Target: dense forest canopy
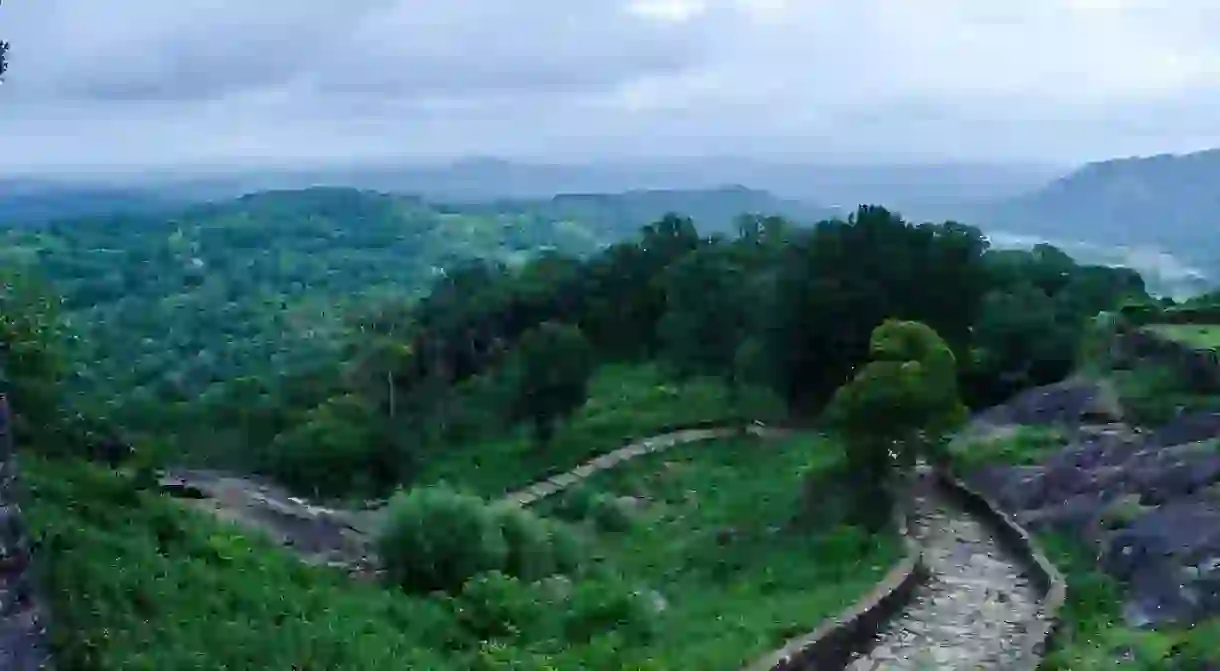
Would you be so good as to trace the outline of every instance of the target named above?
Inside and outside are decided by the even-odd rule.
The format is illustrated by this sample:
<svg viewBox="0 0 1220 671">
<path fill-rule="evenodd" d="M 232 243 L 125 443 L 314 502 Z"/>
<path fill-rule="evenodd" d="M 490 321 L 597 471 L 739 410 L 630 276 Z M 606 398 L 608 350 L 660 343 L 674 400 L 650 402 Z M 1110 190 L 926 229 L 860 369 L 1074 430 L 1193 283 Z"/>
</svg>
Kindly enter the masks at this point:
<svg viewBox="0 0 1220 671">
<path fill-rule="evenodd" d="M 682 214 L 662 215 L 629 239 L 582 223 L 529 209 L 437 208 L 418 199 L 319 187 L 299 192 L 270 192 L 190 209 L 172 218 L 131 216 L 76 220 L 4 232 L 3 259 L 12 268 L 38 268 L 64 300 L 55 307 L 66 337 L 59 338 L 74 417 L 90 416 L 212 462 L 231 458 L 306 488 L 337 494 L 407 482 L 416 464 L 439 445 L 520 422 L 532 422 L 544 438 L 572 407 L 562 396 L 580 393 L 587 355 L 598 361 L 660 360 L 680 378 L 715 375 L 732 387 L 769 386 L 798 413 L 814 415 L 869 357 L 869 334 L 887 318 L 923 322 L 943 338 L 955 356 L 963 394 L 971 406 L 997 402 L 1018 389 L 1059 379 L 1071 371 L 1085 321 L 1127 299 L 1148 299 L 1141 277 L 1131 270 L 1082 265 L 1047 244 L 1028 250 L 993 250 L 979 229 L 956 223 L 914 224 L 881 207 L 862 207 L 845 219 L 830 218 L 811 225 L 777 216 L 744 215 L 710 234 Z M 550 346 L 560 342 L 573 358 L 568 382 L 549 379 L 535 366 Z M 471 420 L 464 408 L 491 406 L 494 417 Z M 529 385 L 535 390 L 513 403 L 507 399 Z"/>
</svg>

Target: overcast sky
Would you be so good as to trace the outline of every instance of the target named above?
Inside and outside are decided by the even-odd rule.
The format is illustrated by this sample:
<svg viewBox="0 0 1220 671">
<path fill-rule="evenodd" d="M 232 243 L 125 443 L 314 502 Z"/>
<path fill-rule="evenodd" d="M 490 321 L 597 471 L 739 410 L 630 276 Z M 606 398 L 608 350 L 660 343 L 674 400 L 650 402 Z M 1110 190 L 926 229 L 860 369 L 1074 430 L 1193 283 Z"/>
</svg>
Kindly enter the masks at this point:
<svg viewBox="0 0 1220 671">
<path fill-rule="evenodd" d="M 859 160 L 966 159 L 1066 161 L 1220 147 L 1220 3 L 1207 0 L 445 0 L 5 0 L 0 7 L 0 36 L 12 42 L 11 71 L 0 91 L 0 169 L 32 169 L 60 165 L 130 165 L 241 161 L 302 162 L 320 159 L 404 156 L 439 157 L 472 154 L 569 159 L 606 156 L 744 154 Z"/>
</svg>

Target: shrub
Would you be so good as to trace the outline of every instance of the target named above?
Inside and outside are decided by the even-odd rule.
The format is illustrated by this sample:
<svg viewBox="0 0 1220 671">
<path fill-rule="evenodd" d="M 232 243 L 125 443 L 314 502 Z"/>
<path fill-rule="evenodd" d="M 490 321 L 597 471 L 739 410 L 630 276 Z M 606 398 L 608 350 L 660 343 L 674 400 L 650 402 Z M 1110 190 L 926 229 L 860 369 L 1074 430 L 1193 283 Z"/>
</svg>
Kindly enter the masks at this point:
<svg viewBox="0 0 1220 671">
<path fill-rule="evenodd" d="M 262 457 L 262 469 L 293 489 L 317 496 L 341 496 L 355 493 L 370 496 L 382 495 L 395 484 L 408 477 L 414 460 L 413 448 L 407 435 L 388 433 L 382 419 L 366 404 L 351 395 L 331 399 L 307 412 L 299 424 L 275 437 Z"/>
<path fill-rule="evenodd" d="M 597 531 L 608 532 L 622 532 L 630 529 L 633 520 L 630 512 L 620 499 L 612 495 L 593 491 L 585 487 L 577 487 L 563 495 L 554 508 L 554 516 L 572 522 L 590 522 Z"/>
<path fill-rule="evenodd" d="M 441 590 L 453 593 L 469 580 L 483 573 L 494 571 L 530 582 L 557 574 L 576 574 L 584 567 L 586 555 L 581 541 L 567 528 L 516 506 L 493 506 L 474 496 L 460 493 L 443 486 L 430 486 L 399 493 L 390 501 L 387 522 L 379 539 L 379 551 L 393 582 L 412 592 Z"/>
<path fill-rule="evenodd" d="M 385 525 L 377 541 L 378 549 L 390 580 L 408 592 L 457 591 L 470 578 L 480 573 L 504 568 L 509 556 L 509 549 L 501 525 L 481 499 L 454 491 L 444 486 L 431 486 L 398 493 L 390 501 Z"/>
<path fill-rule="evenodd" d="M 496 521 L 506 541 L 508 549 L 505 562 L 505 573 L 530 581 L 536 580 L 555 574 L 558 570 L 555 548 L 555 538 L 564 532 L 556 526 L 523 509 L 515 507 L 502 507 L 495 510 Z"/>
<path fill-rule="evenodd" d="M 595 493 L 584 486 L 577 486 L 563 493 L 554 508 L 555 517 L 572 522 L 580 522 L 588 519 L 594 504 Z"/>
<path fill-rule="evenodd" d="M 630 640 L 648 640 L 655 635 L 658 622 L 658 612 L 647 595 L 616 578 L 607 575 L 600 580 L 578 582 L 567 604 L 564 639 L 571 641 L 590 641 L 600 633 L 612 630 Z"/>
<path fill-rule="evenodd" d="M 454 601 L 458 615 L 465 629 L 471 632 L 481 640 L 516 638 L 523 634 L 541 628 L 549 618 L 554 618 L 555 611 L 536 587 L 523 583 L 520 579 L 497 571 L 477 576 L 467 581 Z"/>
<path fill-rule="evenodd" d="M 630 530 L 633 520 L 630 512 L 622 501 L 614 496 L 606 494 L 600 494 L 592 497 L 589 518 L 598 531 L 616 533 Z"/>
</svg>

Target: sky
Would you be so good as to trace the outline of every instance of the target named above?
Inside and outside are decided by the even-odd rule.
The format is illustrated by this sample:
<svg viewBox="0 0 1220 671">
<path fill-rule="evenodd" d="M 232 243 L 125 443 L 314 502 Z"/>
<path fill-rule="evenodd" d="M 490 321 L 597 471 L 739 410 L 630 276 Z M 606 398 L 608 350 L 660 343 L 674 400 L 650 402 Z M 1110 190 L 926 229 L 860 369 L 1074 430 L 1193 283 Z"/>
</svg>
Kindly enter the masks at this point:
<svg viewBox="0 0 1220 671">
<path fill-rule="evenodd" d="M 6 0 L 0 6 L 0 37 L 12 43 L 10 71 L 0 90 L 0 171 L 50 171 L 85 166 L 248 165 L 478 155 L 554 160 L 723 155 L 858 162 L 971 160 L 1070 163 L 1120 156 L 1189 151 L 1220 146 L 1220 3 L 1208 0 L 581 0 Z"/>
</svg>

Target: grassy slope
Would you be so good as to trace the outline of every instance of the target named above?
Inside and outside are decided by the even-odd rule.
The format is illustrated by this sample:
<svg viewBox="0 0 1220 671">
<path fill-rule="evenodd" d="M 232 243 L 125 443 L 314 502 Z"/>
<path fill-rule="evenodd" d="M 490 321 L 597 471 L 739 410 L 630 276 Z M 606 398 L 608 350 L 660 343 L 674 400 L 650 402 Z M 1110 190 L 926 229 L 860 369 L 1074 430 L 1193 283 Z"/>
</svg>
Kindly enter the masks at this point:
<svg viewBox="0 0 1220 671">
<path fill-rule="evenodd" d="M 1151 631 L 1125 626 L 1122 615 L 1122 586 L 1098 568 L 1076 540 L 1059 536 L 1043 536 L 1039 541 L 1069 581 L 1068 600 L 1062 613 L 1063 625 L 1059 633 L 1056 647 L 1048 658 L 1047 671 L 1104 671 L 1115 668 L 1115 660 L 1125 659 L 1124 669 L 1169 669 L 1189 671 L 1205 661 L 1220 662 L 1220 654 L 1215 643 L 1220 634 L 1220 622 L 1214 621 L 1186 631 Z"/>
<path fill-rule="evenodd" d="M 664 668 L 691 670 L 734 669 L 813 627 L 867 592 L 897 560 L 901 550 L 896 538 L 872 538 L 852 527 L 794 528 L 791 521 L 799 507 L 802 477 L 807 471 L 825 472 L 837 463 L 838 452 L 819 438 L 801 437 L 772 442 L 743 438 L 677 447 L 593 476 L 580 492 L 539 504 L 538 509 L 560 515 L 580 501 L 609 494 L 634 497 L 644 502 L 627 531 L 598 533 L 603 561 L 635 580 L 661 592 L 668 603 L 659 635 L 644 652 Z"/>
<path fill-rule="evenodd" d="M 240 537 L 229 528 L 156 495 L 133 490 L 130 480 L 82 463 L 43 461 L 26 455 L 24 475 L 31 489 L 27 514 L 40 544 L 44 586 L 54 616 L 53 639 L 60 668 L 174 671 L 178 669 L 431 669 L 454 668 L 437 649 L 459 633 L 449 612 L 439 604 L 395 595 L 373 586 L 352 584 L 339 572 L 307 567 L 270 545 Z"/>
<path fill-rule="evenodd" d="M 1207 349 L 1220 347 L 1220 325 L 1184 324 L 1158 324 L 1145 327 L 1164 337 L 1178 341 L 1191 346 L 1203 349 Z"/>
<path fill-rule="evenodd" d="M 542 450 L 535 445 L 529 432 L 523 428 L 507 435 L 448 446 L 427 458 L 419 484 L 447 482 L 487 497 L 499 496 L 556 473 L 568 470 L 591 458 L 622 446 L 628 438 L 646 437 L 671 426 L 703 421 L 739 418 L 777 419 L 783 416 L 782 404 L 767 394 L 746 392 L 736 407 L 730 404 L 723 383 L 714 379 L 697 379 L 681 385 L 670 382 L 656 365 L 613 365 L 602 367 L 592 381 L 589 400 L 558 432 L 552 444 Z"/>
<path fill-rule="evenodd" d="M 851 529 L 811 534 L 784 528 L 798 502 L 801 470 L 832 467 L 837 455 L 826 445 L 806 439 L 765 445 L 742 439 L 649 457 L 599 477 L 597 485 L 616 492 L 639 486 L 666 505 L 653 507 L 624 534 L 604 533 L 592 538 L 600 569 L 577 581 L 577 604 L 548 602 L 536 588 L 513 588 L 503 597 L 417 598 L 350 581 L 337 572 L 300 565 L 290 554 L 156 494 L 135 489 L 133 479 L 83 463 L 25 456 L 25 478 L 31 490 L 27 515 L 39 541 L 46 589 L 55 617 L 54 640 L 64 668 L 123 669 L 545 669 L 549 668 L 728 669 L 810 628 L 869 589 L 897 555 L 897 544 L 888 539 L 879 545 Z M 678 390 L 663 384 L 661 372 L 649 367 L 613 367 L 599 375 L 592 400 L 547 453 L 536 454 L 522 436 L 455 449 L 436 469 L 484 491 L 499 492 L 623 443 L 623 435 L 645 435 L 666 424 L 727 417 L 732 413 L 716 381 L 695 381 Z M 670 606 L 656 618 L 623 617 L 621 596 L 638 586 L 661 590 Z M 485 467 L 467 478 L 462 471 L 477 450 Z M 735 540 L 721 548 L 716 533 L 731 529 Z M 769 401 L 756 401 L 759 414 L 776 413 Z M 665 462 L 685 464 L 650 475 Z"/>
</svg>

